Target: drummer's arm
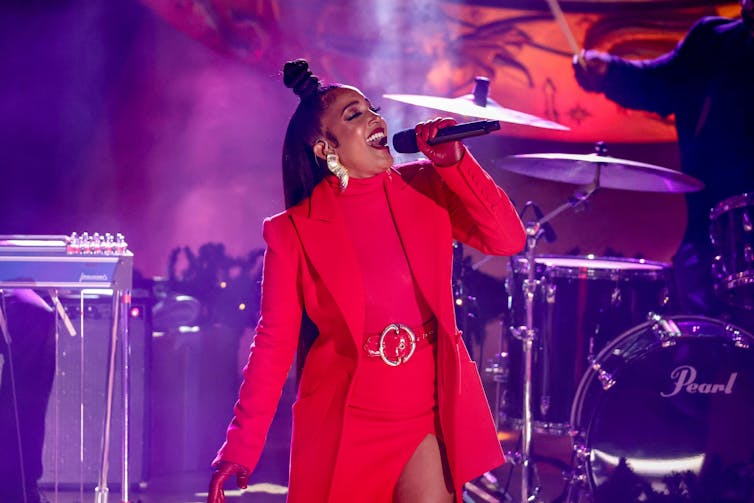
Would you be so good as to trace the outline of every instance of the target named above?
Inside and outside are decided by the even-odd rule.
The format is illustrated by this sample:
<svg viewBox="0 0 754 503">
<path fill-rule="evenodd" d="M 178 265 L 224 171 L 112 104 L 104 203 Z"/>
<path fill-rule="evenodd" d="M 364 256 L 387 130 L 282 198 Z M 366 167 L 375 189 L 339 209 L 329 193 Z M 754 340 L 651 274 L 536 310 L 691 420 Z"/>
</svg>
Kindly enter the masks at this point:
<svg viewBox="0 0 754 503">
<path fill-rule="evenodd" d="M 670 55 L 668 54 L 655 60 L 647 61 L 630 61 L 615 57 L 609 63 L 605 77 L 603 91 L 606 97 L 625 108 L 657 113 L 663 116 L 667 116 L 673 112 L 673 97 L 672 73 L 670 69 L 673 65 Z"/>
<path fill-rule="evenodd" d="M 666 116 L 676 111 L 680 105 L 679 99 L 683 99 L 682 87 L 688 83 L 692 73 L 700 71 L 705 48 L 709 40 L 709 31 L 703 19 L 693 27 L 685 38 L 671 51 L 655 59 L 643 60 L 628 60 L 620 57 L 593 51 L 585 51 L 584 56 L 587 68 L 586 72 L 575 65 L 577 78 L 584 89 L 602 92 L 608 98 L 623 107 L 638 110 L 644 110 Z M 592 79 L 593 89 L 588 89 L 588 78 L 597 79 L 596 83 Z M 593 75 L 595 71 L 603 74 L 598 76 Z"/>
</svg>

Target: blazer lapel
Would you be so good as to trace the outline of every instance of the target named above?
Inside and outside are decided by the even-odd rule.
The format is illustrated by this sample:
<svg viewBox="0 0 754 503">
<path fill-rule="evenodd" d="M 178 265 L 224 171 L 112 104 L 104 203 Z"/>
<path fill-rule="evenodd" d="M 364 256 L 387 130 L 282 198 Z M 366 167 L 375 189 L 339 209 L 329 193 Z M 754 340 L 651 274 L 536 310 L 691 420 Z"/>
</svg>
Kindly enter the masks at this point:
<svg viewBox="0 0 754 503">
<path fill-rule="evenodd" d="M 292 218 L 300 237 L 305 253 L 327 289 L 331 294 L 339 308 L 354 338 L 360 338 L 364 331 L 364 314 L 365 310 L 362 277 L 351 241 L 346 236 L 345 225 L 333 192 L 326 182 L 322 182 L 315 187 L 310 199 L 309 212 L 301 211 L 292 213 Z"/>
</svg>

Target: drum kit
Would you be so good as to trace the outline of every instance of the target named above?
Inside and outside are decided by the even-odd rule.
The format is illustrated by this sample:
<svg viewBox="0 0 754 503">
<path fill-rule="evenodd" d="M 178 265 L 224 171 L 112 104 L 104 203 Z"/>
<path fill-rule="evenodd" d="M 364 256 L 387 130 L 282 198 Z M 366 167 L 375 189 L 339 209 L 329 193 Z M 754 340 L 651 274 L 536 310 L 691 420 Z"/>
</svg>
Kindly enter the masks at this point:
<svg viewBox="0 0 754 503">
<path fill-rule="evenodd" d="M 511 259 L 506 279 L 510 328 L 501 332 L 506 348 L 487 369 L 501 389 L 493 408 L 496 419 L 520 431 L 520 451 L 506 455 L 521 467 L 521 502 L 543 501 L 532 452 L 532 432 L 570 436 L 573 451 L 563 496 L 570 503 L 628 501 L 686 501 L 721 501 L 717 499 L 690 499 L 715 477 L 728 476 L 724 483 L 754 488 L 754 445 L 750 431 L 754 421 L 754 338 L 748 331 L 720 319 L 673 313 L 673 271 L 669 263 L 610 257 L 537 255 L 536 247 L 554 217 L 585 202 L 600 188 L 685 194 L 703 189 L 702 182 L 686 174 L 650 164 L 609 156 L 600 142 L 592 154 L 543 153 L 508 156 L 499 166 L 501 170 L 578 186 L 572 197 L 548 214 L 537 214 L 535 221 L 525 222 L 527 245 L 524 253 Z M 725 200 L 710 211 L 710 237 L 717 253 L 710 276 L 721 299 L 745 310 L 754 307 L 754 214 L 754 195 L 746 194 Z M 568 129 L 550 121 L 502 107 L 486 97 L 488 82 L 479 77 L 474 93 L 454 99 L 415 95 L 384 95 L 389 99 L 461 115 L 554 129 Z M 746 480 L 731 477 L 731 469 Z"/>
</svg>

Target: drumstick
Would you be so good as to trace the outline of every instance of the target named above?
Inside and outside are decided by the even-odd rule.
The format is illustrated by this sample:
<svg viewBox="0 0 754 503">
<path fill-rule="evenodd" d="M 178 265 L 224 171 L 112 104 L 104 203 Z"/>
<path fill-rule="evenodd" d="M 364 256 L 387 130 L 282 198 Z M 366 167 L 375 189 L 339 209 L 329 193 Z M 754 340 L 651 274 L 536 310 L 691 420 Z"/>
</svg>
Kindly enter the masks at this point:
<svg viewBox="0 0 754 503">
<path fill-rule="evenodd" d="M 581 50 L 578 45 L 568 25 L 562 10 L 557 0 L 546 0 L 552 13 L 561 30 L 565 36 L 572 51 L 576 56 L 580 66 L 585 67 L 585 63 L 581 54 Z"/>
</svg>

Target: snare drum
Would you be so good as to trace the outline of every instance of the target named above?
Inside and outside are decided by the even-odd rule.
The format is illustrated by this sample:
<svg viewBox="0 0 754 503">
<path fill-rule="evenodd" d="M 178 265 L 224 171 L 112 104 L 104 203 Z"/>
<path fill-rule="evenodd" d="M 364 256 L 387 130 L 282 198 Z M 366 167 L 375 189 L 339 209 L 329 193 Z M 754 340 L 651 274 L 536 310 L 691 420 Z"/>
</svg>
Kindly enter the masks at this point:
<svg viewBox="0 0 754 503">
<path fill-rule="evenodd" d="M 695 316 L 676 316 L 651 320 L 623 333 L 601 351 L 579 384 L 571 414 L 578 480 L 586 482 L 582 487 L 578 481 L 572 487 L 571 502 L 611 503 L 615 501 L 697 501 L 702 502 L 751 501 L 754 475 L 754 359 L 752 335 L 737 327 L 714 319 Z"/>
<path fill-rule="evenodd" d="M 754 310 L 754 193 L 746 193 L 725 199 L 714 207 L 710 213 L 710 237 L 716 252 L 712 267 L 715 290 L 728 304 Z"/>
<path fill-rule="evenodd" d="M 534 429 L 557 434 L 566 433 L 575 390 L 585 370 L 601 348 L 623 331 L 646 320 L 647 312 L 663 312 L 669 303 L 670 267 L 664 263 L 618 258 L 562 256 L 540 256 L 535 259 L 535 272 L 534 327 L 536 334 L 532 351 L 532 414 Z M 508 342 L 509 376 L 500 404 L 502 421 L 517 427 L 522 416 L 523 362 L 521 340 L 511 337 Z M 518 328 L 526 323 L 526 309 L 523 290 L 529 264 L 524 256 L 513 257 L 507 278 L 512 326 Z"/>
</svg>

